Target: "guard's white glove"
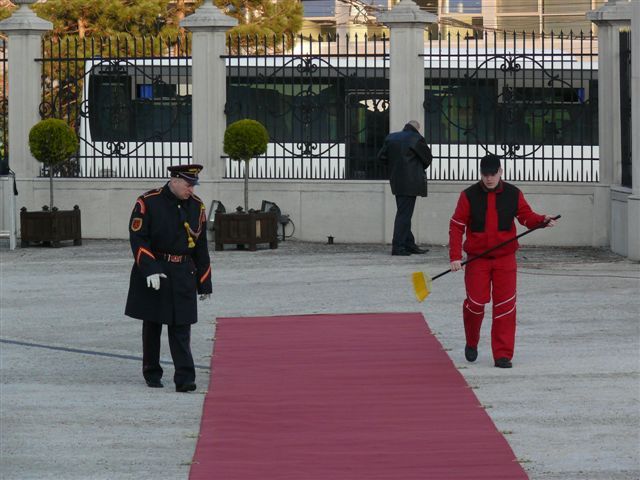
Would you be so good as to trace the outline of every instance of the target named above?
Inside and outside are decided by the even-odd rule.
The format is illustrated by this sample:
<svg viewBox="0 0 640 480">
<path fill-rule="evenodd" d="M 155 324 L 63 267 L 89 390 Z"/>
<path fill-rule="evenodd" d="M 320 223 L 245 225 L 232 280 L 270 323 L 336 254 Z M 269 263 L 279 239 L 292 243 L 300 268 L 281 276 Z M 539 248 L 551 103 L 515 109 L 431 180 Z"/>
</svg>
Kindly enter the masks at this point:
<svg viewBox="0 0 640 480">
<path fill-rule="evenodd" d="M 161 274 L 153 274 L 146 277 L 147 282 L 147 286 L 156 290 L 160 290 L 160 279 L 163 278 L 167 278 L 167 276 L 163 273 L 159 273 Z"/>
<path fill-rule="evenodd" d="M 210 299 L 211 298 L 211 294 L 209 293 L 207 294 L 202 294 L 199 296 L 199 300 L 201 301 L 205 301 Z"/>
</svg>

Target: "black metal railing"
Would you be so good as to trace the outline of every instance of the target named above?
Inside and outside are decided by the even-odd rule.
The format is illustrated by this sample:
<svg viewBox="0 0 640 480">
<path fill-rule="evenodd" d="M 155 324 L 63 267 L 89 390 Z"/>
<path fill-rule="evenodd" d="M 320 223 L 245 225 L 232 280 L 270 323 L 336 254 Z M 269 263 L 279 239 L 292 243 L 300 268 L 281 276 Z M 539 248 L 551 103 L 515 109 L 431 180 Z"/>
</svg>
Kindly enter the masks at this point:
<svg viewBox="0 0 640 480">
<path fill-rule="evenodd" d="M 432 180 L 477 180 L 479 159 L 487 153 L 500 155 L 503 159 L 504 177 L 509 180 L 529 181 L 598 182 L 599 172 L 597 93 L 597 64 L 596 39 L 589 34 L 567 35 L 508 34 L 503 32 L 484 32 L 483 36 L 472 38 L 459 36 L 429 37 L 425 50 L 425 136 L 434 153 L 434 161 L 427 174 Z"/>
<path fill-rule="evenodd" d="M 487 32 L 479 38 L 429 36 L 423 58 L 425 70 L 424 124 L 426 137 L 436 158 L 428 173 L 431 179 L 468 181 L 477 179 L 478 158 L 488 152 L 504 156 L 505 178 L 526 181 L 598 182 L 597 61 L 594 38 L 589 35 L 562 35 L 510 34 Z M 265 124 L 271 139 L 267 154 L 249 163 L 250 177 L 270 179 L 387 179 L 386 169 L 375 157 L 389 131 L 389 54 L 387 37 L 286 37 L 279 40 L 248 36 L 228 38 L 226 115 L 229 123 L 241 118 L 253 118 Z M 63 118 L 77 130 L 81 146 L 75 159 L 56 170 L 55 175 L 90 177 L 164 177 L 168 165 L 191 162 L 191 65 L 189 38 L 48 39 L 43 42 L 41 116 Z M 225 178 L 242 178 L 244 164 L 226 159 Z"/>
<path fill-rule="evenodd" d="M 528 181 L 597 182 L 599 174 L 597 107 L 597 65 L 596 40 L 591 34 L 545 35 L 486 32 L 484 36 L 469 38 L 458 36 L 429 36 L 424 55 L 425 79 L 425 135 L 436 159 L 427 174 L 431 179 L 468 181 L 478 179 L 478 159 L 488 152 L 504 156 L 505 179 Z M 292 50 L 263 38 L 229 38 L 227 119 L 252 118 L 264 123 L 272 138 L 268 153 L 250 163 L 250 176 L 255 178 L 352 179 L 386 179 L 386 170 L 375 158 L 389 127 L 388 38 L 347 39 L 341 43 L 339 37 L 298 37 Z M 243 165 L 227 160 L 226 177 L 243 177 Z"/>
<path fill-rule="evenodd" d="M 8 173 L 9 166 L 8 137 L 8 93 L 7 46 L 6 39 L 0 37 L 0 175 L 4 175 Z"/>
<path fill-rule="evenodd" d="M 621 136 L 621 185 L 631 188 L 633 180 L 632 175 L 632 156 L 631 119 L 632 115 L 631 64 L 631 51 L 632 47 L 631 38 L 632 32 L 628 30 L 620 31 L 620 94 Z"/>
<path fill-rule="evenodd" d="M 388 99 L 389 95 L 387 37 L 354 36 L 342 39 L 335 37 L 296 37 L 278 41 L 257 37 L 233 37 L 228 39 L 227 100 L 225 109 L 228 123 L 244 118 L 251 118 L 262 122 L 270 133 L 269 152 L 249 163 L 250 177 L 257 178 L 313 179 L 386 179 L 386 168 L 374 160 L 389 129 Z M 240 178 L 244 175 L 244 162 L 238 163 L 227 158 L 225 177 Z"/>
<path fill-rule="evenodd" d="M 141 178 L 166 176 L 166 166 L 189 163 L 192 155 L 191 102 L 191 65 L 189 36 L 170 39 L 157 37 L 137 38 L 122 37 L 101 39 L 89 38 L 45 39 L 42 44 L 42 98 L 40 112 L 42 118 L 59 118 L 68 122 L 77 132 L 80 142 L 79 152 L 70 162 L 56 167 L 55 174 L 59 176 Z"/>
</svg>

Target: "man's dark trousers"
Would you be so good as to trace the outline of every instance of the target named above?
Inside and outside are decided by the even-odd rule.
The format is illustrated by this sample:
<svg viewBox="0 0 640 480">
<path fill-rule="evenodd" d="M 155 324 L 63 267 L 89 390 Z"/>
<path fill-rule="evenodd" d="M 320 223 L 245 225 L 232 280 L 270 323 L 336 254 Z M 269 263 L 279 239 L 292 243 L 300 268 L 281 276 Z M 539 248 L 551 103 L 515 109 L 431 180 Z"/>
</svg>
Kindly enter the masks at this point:
<svg viewBox="0 0 640 480">
<path fill-rule="evenodd" d="M 190 342 L 191 324 L 185 325 L 168 325 L 168 335 L 169 345 L 175 369 L 174 381 L 177 386 L 195 382 L 195 369 L 190 346 Z M 143 341 L 143 375 L 146 380 L 160 380 L 163 374 L 163 370 L 160 365 L 160 356 L 161 334 L 163 325 L 155 322 L 143 321 L 143 329 L 142 333 Z"/>
<path fill-rule="evenodd" d="M 392 251 L 395 252 L 407 250 L 415 246 L 415 239 L 411 231 L 411 222 L 416 200 L 416 196 L 396 195 L 396 200 L 397 210 L 394 225 L 394 231 L 392 243 Z"/>
</svg>

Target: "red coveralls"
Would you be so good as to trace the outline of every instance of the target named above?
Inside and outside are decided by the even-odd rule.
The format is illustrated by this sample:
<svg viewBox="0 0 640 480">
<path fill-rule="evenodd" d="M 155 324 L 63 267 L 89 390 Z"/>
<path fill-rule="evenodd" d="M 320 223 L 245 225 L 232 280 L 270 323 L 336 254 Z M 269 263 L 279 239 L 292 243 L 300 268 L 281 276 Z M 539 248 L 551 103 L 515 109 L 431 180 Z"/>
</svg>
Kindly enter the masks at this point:
<svg viewBox="0 0 640 480">
<path fill-rule="evenodd" d="M 491 343 L 494 360 L 500 358 L 512 359 L 513 355 L 516 329 L 516 273 L 517 269 L 515 253 L 519 246 L 516 240 L 465 266 L 465 276 L 466 298 L 463 304 L 463 316 L 467 346 L 476 348 L 479 342 L 481 325 L 484 317 L 484 306 L 492 299 L 493 306 L 492 317 Z M 514 218 L 529 229 L 544 222 L 545 216 L 534 213 L 526 201 L 521 191 L 514 186 L 501 181 L 495 190 L 489 192 L 480 181 L 461 193 L 454 213 L 450 221 L 449 240 L 450 261 L 462 260 L 462 248 L 469 259 L 504 241 L 517 235 Z M 466 238 L 463 245 L 462 240 L 466 232 Z"/>
</svg>

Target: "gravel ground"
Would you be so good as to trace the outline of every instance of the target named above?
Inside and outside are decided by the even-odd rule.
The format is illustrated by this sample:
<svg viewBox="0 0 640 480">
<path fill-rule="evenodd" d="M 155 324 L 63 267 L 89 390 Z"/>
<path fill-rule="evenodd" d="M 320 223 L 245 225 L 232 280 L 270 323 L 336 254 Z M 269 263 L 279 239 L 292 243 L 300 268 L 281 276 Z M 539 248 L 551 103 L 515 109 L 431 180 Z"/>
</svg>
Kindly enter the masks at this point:
<svg viewBox="0 0 640 480">
<path fill-rule="evenodd" d="M 132 260 L 127 241 L 86 240 L 81 247 L 66 246 L 57 249 L 38 247 L 0 252 L 1 307 L 0 312 L 0 475 L 8 479 L 186 479 L 198 432 L 217 317 L 325 313 L 419 311 L 457 365 L 533 480 L 640 479 L 640 265 L 601 249 L 527 248 L 519 250 L 518 333 L 513 370 L 502 370 L 492 367 L 487 326 L 483 331 L 478 362 L 469 365 L 464 359 L 460 304 L 465 294 L 461 274 L 448 274 L 433 283 L 433 292 L 422 305 L 415 301 L 409 280 L 411 271 L 421 270 L 433 275 L 449 268 L 444 246 L 431 246 L 428 255 L 405 257 L 390 257 L 388 245 L 330 245 L 285 241 L 275 250 L 214 252 L 214 296 L 200 307 L 200 322 L 194 326 L 192 343 L 197 369 L 198 392 L 178 395 L 172 388 L 150 389 L 145 386 L 140 373 L 140 322 L 122 315 Z M 166 381 L 171 381 L 172 368 L 165 335 L 163 342 Z"/>
</svg>

